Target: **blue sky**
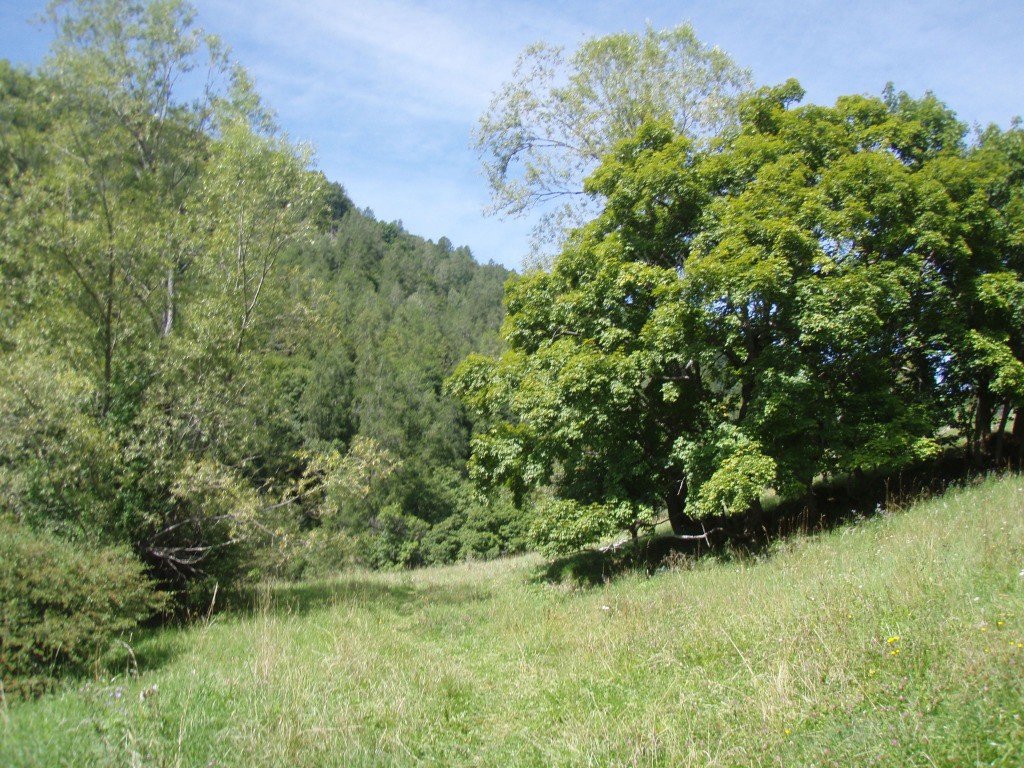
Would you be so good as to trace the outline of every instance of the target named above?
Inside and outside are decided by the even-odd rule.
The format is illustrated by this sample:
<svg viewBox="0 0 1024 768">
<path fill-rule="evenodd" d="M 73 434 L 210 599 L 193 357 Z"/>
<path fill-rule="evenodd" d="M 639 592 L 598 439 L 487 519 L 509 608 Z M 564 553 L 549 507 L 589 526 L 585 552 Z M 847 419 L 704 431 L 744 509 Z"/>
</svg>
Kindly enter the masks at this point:
<svg viewBox="0 0 1024 768">
<path fill-rule="evenodd" d="M 435 240 L 445 235 L 456 245 L 468 245 L 480 262 L 492 260 L 517 269 L 528 252 L 529 222 L 483 216 L 490 195 L 469 135 L 494 92 L 511 73 L 519 51 L 536 40 L 574 48 L 583 38 L 623 31 L 641 32 L 647 23 L 663 29 L 691 20 L 701 40 L 723 48 L 761 84 L 774 84 L 796 76 L 807 91 L 806 102 L 831 104 L 837 96 L 852 93 L 879 94 L 888 80 L 917 97 L 931 89 L 969 123 L 1008 125 L 1015 115 L 1024 114 L 1024 2 L 1020 0 L 846 0 L 679 0 L 672 2 L 609 0 L 486 2 L 480 0 L 193 0 L 201 27 L 222 37 L 252 76 L 290 138 L 314 145 L 320 170 L 343 185 L 358 206 L 372 209 L 380 220 L 401 220 L 408 231 Z M 45 0 L 0 0 L 0 57 L 32 67 L 40 62 L 48 47 L 51 31 L 27 23 L 46 6 Z"/>
</svg>

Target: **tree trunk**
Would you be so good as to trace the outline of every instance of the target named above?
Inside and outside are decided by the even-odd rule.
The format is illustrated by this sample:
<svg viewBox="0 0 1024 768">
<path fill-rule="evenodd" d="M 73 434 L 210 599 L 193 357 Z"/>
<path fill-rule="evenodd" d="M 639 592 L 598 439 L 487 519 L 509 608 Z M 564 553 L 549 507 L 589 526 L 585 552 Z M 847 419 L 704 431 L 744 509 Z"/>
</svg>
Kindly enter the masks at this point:
<svg viewBox="0 0 1024 768">
<path fill-rule="evenodd" d="M 752 398 L 753 390 L 753 383 L 749 381 L 743 381 L 741 385 L 741 402 L 737 417 L 737 421 L 741 422 L 745 419 L 749 404 Z"/>
<path fill-rule="evenodd" d="M 174 266 L 168 267 L 166 286 L 167 294 L 163 334 L 164 338 L 170 336 L 173 328 L 174 314 L 175 289 L 174 278 Z"/>
<path fill-rule="evenodd" d="M 765 513 L 760 498 L 756 498 L 751 504 L 746 514 L 745 529 L 747 535 L 754 537 L 758 537 L 762 532 L 767 533 L 765 522 Z"/>
<path fill-rule="evenodd" d="M 687 485 L 685 479 L 677 484 L 673 483 L 667 496 L 667 507 L 670 524 L 675 535 L 683 535 L 691 529 L 694 521 L 685 511 L 687 494 Z"/>
<path fill-rule="evenodd" d="M 1002 461 L 1004 444 L 1004 436 L 1011 409 L 1009 400 L 1003 402 L 1002 410 L 1002 414 L 997 432 L 995 436 L 994 456 L 994 460 L 997 466 Z"/>
<path fill-rule="evenodd" d="M 1018 454 L 1017 459 L 1019 463 L 1024 463 L 1024 405 L 1016 407 L 1014 418 L 1014 425 L 1012 435 L 1018 449 Z"/>
<path fill-rule="evenodd" d="M 114 346 L 115 342 L 114 333 L 114 294 L 115 272 L 113 262 L 108 268 L 105 301 L 102 316 L 103 374 L 101 393 L 101 415 L 105 417 L 111 408 Z"/>
<path fill-rule="evenodd" d="M 972 444 L 973 460 L 980 465 L 983 461 L 987 439 L 991 433 L 991 425 L 994 409 L 993 399 L 987 382 L 983 382 L 979 385 L 977 408 L 975 416 L 974 434 Z"/>
</svg>

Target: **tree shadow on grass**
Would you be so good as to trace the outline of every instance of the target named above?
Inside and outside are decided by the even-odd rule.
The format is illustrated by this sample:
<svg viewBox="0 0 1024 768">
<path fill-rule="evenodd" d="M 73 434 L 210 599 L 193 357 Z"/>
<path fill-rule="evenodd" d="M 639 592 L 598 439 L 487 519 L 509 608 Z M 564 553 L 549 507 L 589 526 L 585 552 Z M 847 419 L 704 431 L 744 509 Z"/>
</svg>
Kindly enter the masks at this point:
<svg viewBox="0 0 1024 768">
<path fill-rule="evenodd" d="M 668 535 L 649 535 L 610 550 L 587 550 L 553 560 L 539 567 L 532 578 L 539 583 L 570 583 L 583 587 L 602 585 L 620 575 L 632 573 L 651 573 L 666 567 L 686 567 L 707 558 L 725 561 L 771 556 L 774 543 L 794 535 L 813 535 L 876 516 L 890 510 L 903 508 L 921 499 L 942 494 L 951 486 L 967 483 L 985 476 L 985 471 L 968 464 L 960 451 L 952 451 L 935 460 L 890 473 L 861 473 L 856 476 L 817 482 L 806 497 L 783 501 L 768 509 L 752 509 L 745 514 L 704 518 L 700 521 L 707 538 L 700 538 L 701 530 L 693 531 L 697 538 L 682 539 Z"/>
<path fill-rule="evenodd" d="M 532 577 L 533 583 L 570 584 L 582 587 L 593 587 L 607 583 L 621 575 L 633 573 L 651 573 L 669 564 L 674 567 L 709 557 L 724 559 L 733 556 L 726 539 L 710 537 L 710 542 L 682 540 L 665 535 L 649 535 L 615 550 L 586 550 L 552 560 L 538 567 Z"/>
<path fill-rule="evenodd" d="M 344 606 L 361 606 L 380 612 L 408 613 L 424 603 L 443 604 L 457 606 L 475 603 L 490 599 L 490 591 L 483 586 L 467 585 L 433 585 L 391 584 L 370 577 L 364 578 L 342 576 L 335 579 L 326 579 L 304 582 L 259 585 L 243 591 L 232 597 L 230 611 L 231 615 L 250 616 L 269 613 L 275 615 L 304 615 L 310 612 Z"/>
<path fill-rule="evenodd" d="M 186 640 L 182 634 L 170 628 L 151 628 L 144 630 L 134 643 L 129 645 L 130 653 L 126 663 L 126 669 L 133 667 L 141 671 L 151 671 L 162 667 L 172 662 L 182 651 Z"/>
</svg>

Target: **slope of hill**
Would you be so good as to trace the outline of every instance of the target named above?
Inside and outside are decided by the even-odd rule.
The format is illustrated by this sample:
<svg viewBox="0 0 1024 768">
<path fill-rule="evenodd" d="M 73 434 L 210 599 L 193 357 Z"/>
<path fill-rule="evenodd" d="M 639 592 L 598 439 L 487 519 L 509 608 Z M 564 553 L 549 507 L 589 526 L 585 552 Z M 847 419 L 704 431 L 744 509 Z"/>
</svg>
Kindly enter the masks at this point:
<svg viewBox="0 0 1024 768">
<path fill-rule="evenodd" d="M 136 641 L 133 655 L 59 695 L 5 706 L 0 727 L 0 763 L 7 765 L 261 765 L 728 766 L 746 765 L 903 766 L 1021 765 L 1024 756 L 1024 481 L 1011 475 L 816 536 L 790 536 L 764 557 L 685 560 L 654 574 L 627 575 L 598 587 L 544 581 L 544 563 L 533 557 L 398 573 L 352 573 L 333 579 L 265 589 L 253 601 L 252 612 L 224 615 L 181 631 L 161 630 Z"/>
</svg>

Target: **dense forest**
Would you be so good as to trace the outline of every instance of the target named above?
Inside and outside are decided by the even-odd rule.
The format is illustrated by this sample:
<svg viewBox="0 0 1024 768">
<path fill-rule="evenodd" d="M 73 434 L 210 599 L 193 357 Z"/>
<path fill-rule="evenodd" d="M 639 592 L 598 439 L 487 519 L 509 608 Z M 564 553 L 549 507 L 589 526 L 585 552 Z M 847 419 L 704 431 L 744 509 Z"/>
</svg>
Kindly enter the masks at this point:
<svg viewBox="0 0 1024 768">
<path fill-rule="evenodd" d="M 1024 445 L 1024 130 L 990 128 L 974 136 L 939 99 L 897 93 L 842 98 L 832 107 L 804 105 L 798 83 L 759 89 L 723 53 L 702 46 L 689 28 L 591 41 L 571 62 L 536 47 L 521 62 L 527 79 L 498 95 L 476 136 L 501 208 L 521 210 L 564 193 L 573 203 L 546 221 L 559 253 L 518 277 L 443 239 L 432 243 L 357 207 L 340 184 L 315 171 L 310 152 L 281 135 L 246 75 L 182 3 L 106 1 L 53 3 L 57 37 L 49 58 L 36 73 L 0 65 L 0 588 L 6 597 L 1 669 L 29 680 L 87 661 L 101 640 L 147 617 L 210 610 L 219 592 L 264 578 L 296 579 L 352 566 L 390 569 L 492 557 L 534 547 L 555 554 L 650 530 L 666 519 L 677 537 L 705 536 L 702 519 L 759 514 L 765 495 L 812 502 L 814 482 L 897 471 L 950 454 L 981 467 L 1020 461 Z M 569 89 L 534 75 L 568 67 Z M 685 99 L 664 84 L 693 78 Z M 551 127 L 580 126 L 574 135 L 544 135 Z M 75 622 L 46 622 L 47 615 L 79 616 Z"/>
<path fill-rule="evenodd" d="M 498 351 L 505 268 L 476 263 L 468 248 L 425 240 L 354 206 L 342 187 L 314 170 L 307 150 L 282 138 L 242 70 L 194 25 L 192 10 L 180 3 L 54 4 L 59 35 L 48 61 L 35 73 L 0 65 L 0 180 L 2 223 L 0 318 L 0 516 L 4 532 L 2 577 L 5 607 L 33 577 L 53 586 L 47 598 L 75 612 L 75 573 L 102 573 L 113 614 L 119 599 L 142 616 L 154 608 L 177 611 L 208 606 L 214 592 L 265 576 L 289 577 L 351 565 L 405 566 L 497 555 L 523 545 L 510 505 L 474 493 L 465 473 L 472 419 L 442 384 L 467 353 Z M 31 663 L 47 664 L 47 648 L 21 648 L 4 637 L 4 669 L 24 650 Z M 73 637 L 53 640 L 74 657 Z"/>
</svg>

